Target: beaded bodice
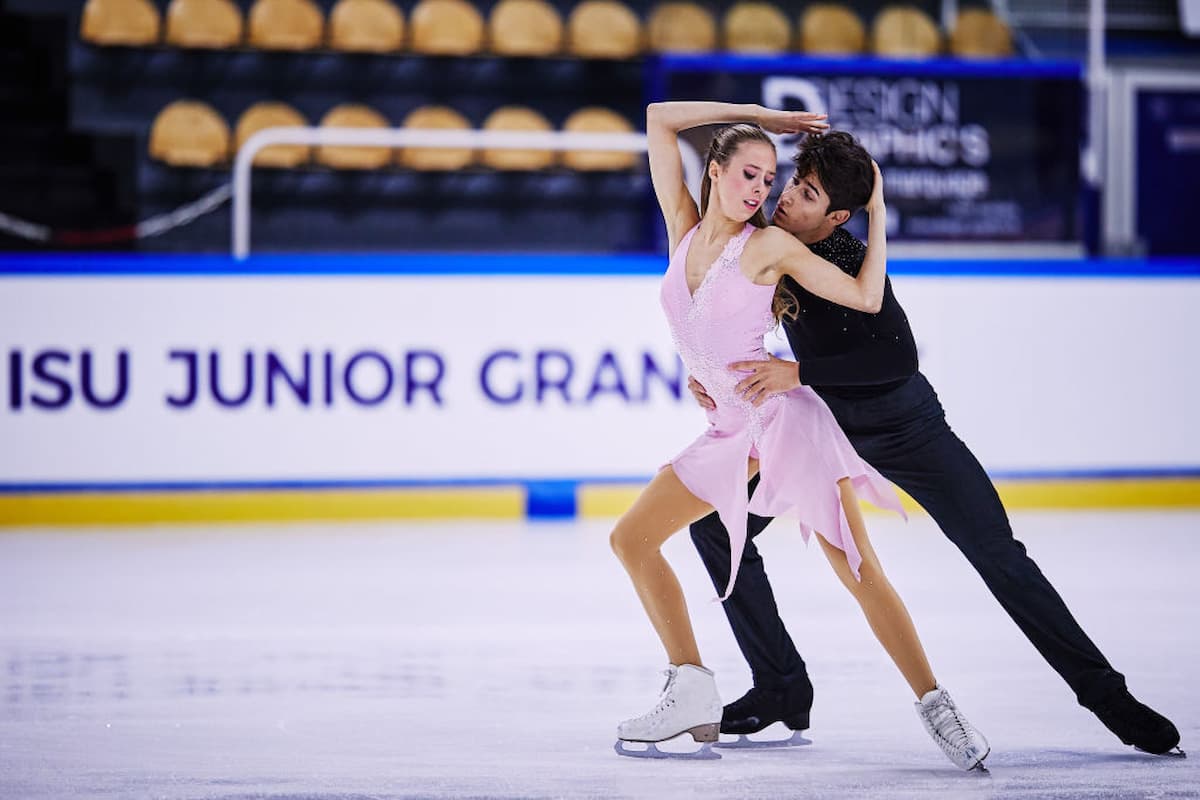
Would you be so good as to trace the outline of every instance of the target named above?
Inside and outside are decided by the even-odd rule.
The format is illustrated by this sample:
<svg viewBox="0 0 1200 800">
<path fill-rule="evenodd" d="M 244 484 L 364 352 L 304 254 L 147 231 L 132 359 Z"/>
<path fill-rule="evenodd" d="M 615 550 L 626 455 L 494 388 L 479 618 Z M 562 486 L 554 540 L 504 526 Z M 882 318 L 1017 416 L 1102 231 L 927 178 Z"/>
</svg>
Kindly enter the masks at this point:
<svg viewBox="0 0 1200 800">
<path fill-rule="evenodd" d="M 757 408 L 734 393 L 734 387 L 746 375 L 730 371 L 729 364 L 736 361 L 765 360 L 768 356 L 762 339 L 777 324 L 771 311 L 775 285 L 756 285 L 741 272 L 740 259 L 745 246 L 756 228 L 748 223 L 740 233 L 732 237 L 710 267 L 693 295 L 688 288 L 685 269 L 688 252 L 699 225 L 685 235 L 672 257 L 661 288 L 660 297 L 676 347 L 687 369 L 704 387 L 717 406 L 716 410 L 708 412 L 710 421 L 718 428 L 732 430 L 748 426 L 755 441 L 780 398 L 774 396 Z"/>
</svg>

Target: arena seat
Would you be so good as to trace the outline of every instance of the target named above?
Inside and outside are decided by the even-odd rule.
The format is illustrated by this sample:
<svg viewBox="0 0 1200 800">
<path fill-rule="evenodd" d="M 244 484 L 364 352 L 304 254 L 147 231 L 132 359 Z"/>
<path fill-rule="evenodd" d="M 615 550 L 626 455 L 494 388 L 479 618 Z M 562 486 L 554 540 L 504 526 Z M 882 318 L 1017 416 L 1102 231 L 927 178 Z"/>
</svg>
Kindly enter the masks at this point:
<svg viewBox="0 0 1200 800">
<path fill-rule="evenodd" d="M 318 48 L 323 44 L 324 32 L 324 20 L 321 10 L 313 0 L 256 0 L 249 12 L 249 43 L 255 47 L 272 50 L 304 51 Z"/>
<path fill-rule="evenodd" d="M 555 151 L 545 150 L 483 149 L 480 159 L 484 165 L 498 170 L 513 171 L 539 170 L 553 165 L 555 161 Z M 530 132 L 553 131 L 552 126 L 546 118 L 535 110 L 521 106 L 504 106 L 493 111 L 485 120 L 482 129 L 492 131 L 523 131 Z"/>
<path fill-rule="evenodd" d="M 647 25 L 648 49 L 658 53 L 692 53 L 711 52 L 717 48 L 717 26 L 713 16 L 704 8 L 692 2 L 666 2 L 655 7 L 649 17 Z"/>
<path fill-rule="evenodd" d="M 914 6 L 894 5 L 882 9 L 874 20 L 872 28 L 872 49 L 876 55 L 900 58 L 922 58 L 937 55 L 941 49 L 941 34 L 936 24 L 926 13 Z"/>
<path fill-rule="evenodd" d="M 142 46 L 156 44 L 159 40 L 161 28 L 161 17 L 157 8 L 148 0 L 88 0 L 81 13 L 80 34 L 82 39 L 96 45 L 111 46 Z"/>
<path fill-rule="evenodd" d="M 829 3 L 818 3 L 807 7 L 800 20 L 798 45 L 801 51 L 816 55 L 856 55 L 862 53 L 866 45 L 866 32 L 862 21 L 854 11 L 844 5 Z"/>
<path fill-rule="evenodd" d="M 595 106 L 581 108 L 570 114 L 562 126 L 565 132 L 591 133 L 631 133 L 635 130 L 626 119 L 610 109 Z M 571 150 L 562 152 L 562 162 L 564 166 L 579 171 L 609 171 L 631 169 L 637 162 L 638 154 L 630 152 L 586 150 Z"/>
<path fill-rule="evenodd" d="M 770 54 L 787 52 L 792 42 L 791 26 L 788 18 L 776 5 L 756 0 L 749 0 L 737 3 L 728 10 L 723 19 L 723 40 L 726 50 L 733 52 Z"/>
<path fill-rule="evenodd" d="M 558 11 L 545 0 L 501 0 L 493 8 L 488 20 L 488 36 L 491 51 L 499 55 L 512 56 L 549 56 L 561 52 L 563 37 L 563 21 Z"/>
<path fill-rule="evenodd" d="M 466 167 L 474 163 L 476 151 L 470 148 L 409 148 L 399 148 L 396 154 L 396 161 L 400 166 L 417 171 L 455 171 Z M 408 129 L 471 130 L 470 122 L 461 114 L 452 108 L 444 106 L 421 106 L 409 113 L 403 121 L 402 126 Z"/>
<path fill-rule="evenodd" d="M 227 123 L 212 107 L 201 101 L 179 100 L 169 104 L 160 111 L 152 123 L 148 148 L 150 157 L 174 166 L 207 168 L 222 165 L 228 161 L 230 150 L 230 133 Z"/>
<path fill-rule="evenodd" d="M 166 26 L 165 39 L 168 44 L 182 48 L 227 49 L 241 44 L 243 35 L 243 19 L 239 8 L 230 0 L 171 0 L 166 13 Z"/>
<path fill-rule="evenodd" d="M 308 122 L 300 112 L 288 104 L 280 102 L 264 101 L 255 104 L 243 112 L 238 121 L 235 130 L 235 154 L 251 135 L 265 128 L 285 126 L 307 126 Z M 256 154 L 252 164 L 256 166 L 289 169 L 309 163 L 312 149 L 306 145 L 273 145 L 262 149 Z"/>
<path fill-rule="evenodd" d="M 485 27 L 483 18 L 473 5 L 465 0 L 420 0 L 410 14 L 411 40 L 411 49 L 419 54 L 463 56 L 480 53 L 484 47 Z"/>
<path fill-rule="evenodd" d="M 316 162 L 335 169 L 372 170 L 386 167 L 392 160 L 392 150 L 388 147 L 327 145 L 316 148 Z M 388 120 L 378 112 L 368 106 L 356 104 L 341 104 L 328 111 L 319 123 L 321 127 L 377 128 L 385 129 L 390 127 Z"/>
<path fill-rule="evenodd" d="M 638 16 L 626 6 L 616 0 L 584 0 L 570 12 L 567 24 L 567 49 L 572 55 L 583 58 L 598 58 L 623 59 L 637 57 L 642 51 L 642 27 Z"/>
<path fill-rule="evenodd" d="M 987 9 L 979 8 L 969 8 L 960 11 L 949 37 L 949 49 L 952 54 L 965 58 L 998 58 L 1011 56 L 1014 52 L 1011 31 L 1001 19 Z"/>
<path fill-rule="evenodd" d="M 386 53 L 401 50 L 404 40 L 405 24 L 403 15 L 399 8 L 387 0 L 339 0 L 330 12 L 328 22 L 330 48 L 350 52 Z"/>
</svg>

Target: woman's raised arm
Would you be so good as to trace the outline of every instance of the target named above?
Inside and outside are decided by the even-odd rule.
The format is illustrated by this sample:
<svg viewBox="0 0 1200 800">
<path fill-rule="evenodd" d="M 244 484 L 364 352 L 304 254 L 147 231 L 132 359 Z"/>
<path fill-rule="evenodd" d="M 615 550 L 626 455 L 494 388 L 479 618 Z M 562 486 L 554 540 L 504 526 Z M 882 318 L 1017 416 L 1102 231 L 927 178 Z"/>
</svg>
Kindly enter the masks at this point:
<svg viewBox="0 0 1200 800">
<path fill-rule="evenodd" d="M 882 176 L 877 164 L 872 161 L 875 177 L 872 194 L 866 206 L 869 222 L 867 252 L 857 277 L 851 277 L 836 266 L 815 254 L 792 236 L 780 230 L 776 234 L 773 229 L 763 233 L 771 233 L 770 242 L 778 257 L 778 269 L 812 293 L 849 308 L 869 313 L 878 313 L 883 301 L 886 272 L 886 207 L 884 202 Z"/>
<path fill-rule="evenodd" d="M 647 108 L 646 128 L 650 171 L 653 187 L 666 223 L 671 252 L 685 232 L 695 225 L 699 218 L 699 210 L 686 185 L 679 149 L 678 133 L 689 128 L 710 124 L 746 122 L 754 123 L 773 133 L 819 132 L 829 127 L 822 121 L 826 115 L 806 112 L 789 112 L 767 109 L 756 104 L 739 104 L 699 101 L 668 101 L 649 104 Z"/>
</svg>

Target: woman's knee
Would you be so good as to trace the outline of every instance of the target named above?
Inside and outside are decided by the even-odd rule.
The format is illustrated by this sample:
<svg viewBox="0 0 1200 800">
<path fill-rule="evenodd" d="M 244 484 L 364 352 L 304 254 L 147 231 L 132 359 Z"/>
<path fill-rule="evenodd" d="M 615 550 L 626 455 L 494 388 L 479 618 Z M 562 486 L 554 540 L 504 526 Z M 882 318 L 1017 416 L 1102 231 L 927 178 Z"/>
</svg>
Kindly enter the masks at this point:
<svg viewBox="0 0 1200 800">
<path fill-rule="evenodd" d="M 610 535 L 610 546 L 614 554 L 623 564 L 627 564 L 641 556 L 645 547 L 646 541 L 644 536 L 638 536 L 633 526 L 627 524 L 623 518 L 617 524 Z"/>
<path fill-rule="evenodd" d="M 880 591 L 888 589 L 888 580 L 877 560 L 869 557 L 863 559 L 858 566 L 857 575 L 850 567 L 844 552 L 831 547 L 830 557 L 831 563 L 836 559 L 835 567 L 839 578 L 848 591 L 857 599 L 867 598 Z"/>
<path fill-rule="evenodd" d="M 860 565 L 858 578 L 851 590 L 858 596 L 870 596 L 881 591 L 887 591 L 890 587 L 887 577 L 878 563 L 864 560 Z"/>
</svg>

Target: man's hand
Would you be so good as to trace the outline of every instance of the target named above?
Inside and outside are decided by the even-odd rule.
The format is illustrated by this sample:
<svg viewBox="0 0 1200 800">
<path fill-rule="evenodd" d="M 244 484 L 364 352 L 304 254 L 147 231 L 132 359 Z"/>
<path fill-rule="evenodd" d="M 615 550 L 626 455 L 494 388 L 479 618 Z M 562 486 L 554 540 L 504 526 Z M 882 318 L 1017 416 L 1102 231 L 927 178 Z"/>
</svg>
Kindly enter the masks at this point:
<svg viewBox="0 0 1200 800">
<path fill-rule="evenodd" d="M 700 406 L 708 410 L 715 410 L 716 405 L 712 398 L 707 394 L 703 386 L 697 381 L 689 375 L 687 384 L 689 389 L 692 393 Z"/>
<path fill-rule="evenodd" d="M 881 171 L 877 163 L 872 158 L 872 165 L 874 176 L 874 181 L 871 195 L 866 206 L 868 213 L 878 210 L 884 207 L 884 201 L 883 178 Z"/>
<path fill-rule="evenodd" d="M 770 356 L 767 361 L 745 361 L 730 363 L 729 368 L 734 372 L 751 373 L 736 385 L 735 392 L 756 406 L 760 406 L 768 397 L 786 392 L 799 387 L 800 383 L 797 363 Z"/>
</svg>

